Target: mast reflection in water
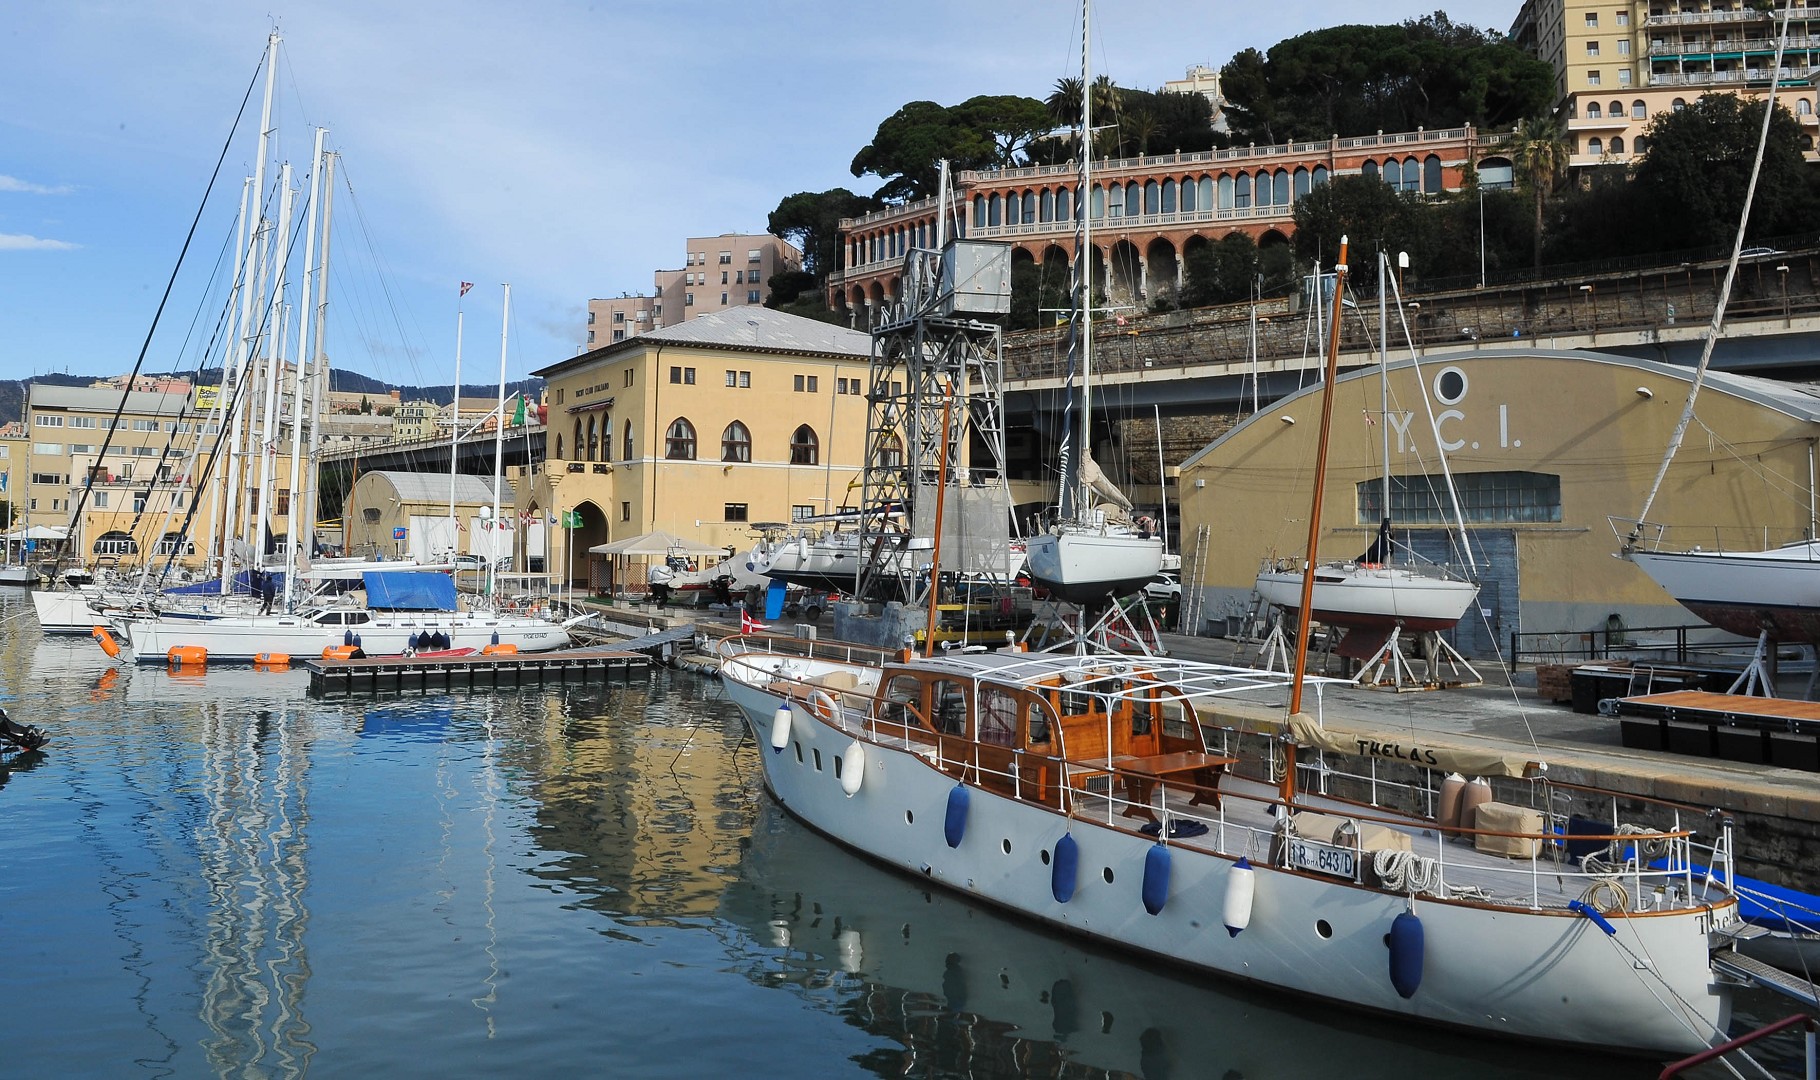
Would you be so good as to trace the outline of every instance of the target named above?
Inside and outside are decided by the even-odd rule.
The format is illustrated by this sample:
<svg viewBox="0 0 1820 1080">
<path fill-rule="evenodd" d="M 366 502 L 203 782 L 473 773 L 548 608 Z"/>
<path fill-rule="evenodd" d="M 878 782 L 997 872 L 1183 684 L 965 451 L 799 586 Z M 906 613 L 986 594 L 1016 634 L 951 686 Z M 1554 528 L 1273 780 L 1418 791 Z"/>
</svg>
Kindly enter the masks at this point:
<svg viewBox="0 0 1820 1080">
<path fill-rule="evenodd" d="M 8 767 L 0 793 L 0 996 L 8 1022 L 6 1075 L 214 1075 L 809 1076 L 1489 1077 L 1654 1075 L 1636 1063 L 1525 1054 L 1184 977 L 1036 929 L 866 862 L 807 831 L 761 794 L 755 747 L 715 683 L 662 672 L 632 685 L 484 695 L 314 701 L 303 696 L 303 678 L 220 668 L 195 681 L 144 668 L 102 681 L 109 665 L 91 643 L 0 640 L 0 687 L 15 718 L 53 727 L 56 740 L 40 761 Z"/>
</svg>

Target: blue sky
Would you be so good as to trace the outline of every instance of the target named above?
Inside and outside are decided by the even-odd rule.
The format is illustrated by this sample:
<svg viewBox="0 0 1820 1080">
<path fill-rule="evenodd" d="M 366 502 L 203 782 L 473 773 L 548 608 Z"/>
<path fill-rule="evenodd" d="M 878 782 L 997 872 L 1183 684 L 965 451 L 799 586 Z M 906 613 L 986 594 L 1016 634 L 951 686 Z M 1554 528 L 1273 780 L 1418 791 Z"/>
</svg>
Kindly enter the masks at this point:
<svg viewBox="0 0 1820 1080">
<path fill-rule="evenodd" d="M 463 382 L 498 378 L 502 281 L 514 286 L 507 363 L 512 378 L 572 355 L 585 336 L 585 300 L 650 289 L 653 270 L 681 265 L 685 237 L 760 230 L 782 196 L 840 186 L 869 193 L 878 180 L 851 176 L 848 164 L 885 117 L 911 99 L 953 104 L 978 94 L 1045 95 L 1056 80 L 1078 70 L 1077 5 L 1069 0 L 926 0 L 918 5 L 641 0 L 409 3 L 335 0 L 278 6 L 221 0 L 16 0 L 0 28 L 0 378 L 58 371 L 100 375 L 130 370 L 273 23 L 284 37 L 274 102 L 275 160 L 306 168 L 313 125 L 324 125 L 341 157 L 327 342 L 333 364 L 396 383 L 447 383 L 453 368 L 457 282 L 476 283 L 465 303 Z M 1247 4 L 1224 0 L 1161 7 L 1137 0 L 1095 0 L 1094 67 L 1122 85 L 1154 89 L 1197 62 L 1219 67 L 1238 51 L 1341 22 L 1395 22 L 1439 9 L 1439 2 Z M 221 307 L 221 286 L 209 282 L 231 233 L 243 178 L 252 172 L 257 88 L 147 359 L 147 370 L 189 370 Z M 1455 21 L 1502 30 L 1517 13 L 1515 1 L 1458 0 L 1443 7 Z"/>
</svg>

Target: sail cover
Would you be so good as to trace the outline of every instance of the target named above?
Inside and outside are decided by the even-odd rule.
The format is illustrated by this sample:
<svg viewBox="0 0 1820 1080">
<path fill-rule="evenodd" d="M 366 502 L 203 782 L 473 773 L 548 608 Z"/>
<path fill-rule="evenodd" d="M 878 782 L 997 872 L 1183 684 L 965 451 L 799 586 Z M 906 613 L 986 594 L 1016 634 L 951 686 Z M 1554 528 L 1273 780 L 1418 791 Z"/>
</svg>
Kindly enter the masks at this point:
<svg viewBox="0 0 1820 1080">
<path fill-rule="evenodd" d="M 1345 754 L 1388 759 L 1437 770 L 1457 772 L 1467 776 L 1491 776 L 1520 777 L 1531 775 L 1534 767 L 1527 757 L 1426 741 L 1417 733 L 1409 731 L 1363 732 L 1327 730 L 1308 713 L 1299 713 L 1288 718 L 1290 736 L 1299 744 Z"/>
<path fill-rule="evenodd" d="M 458 610 L 454 578 L 447 573 L 419 571 L 368 571 L 363 574 L 368 608 L 382 610 L 449 611 Z"/>
</svg>

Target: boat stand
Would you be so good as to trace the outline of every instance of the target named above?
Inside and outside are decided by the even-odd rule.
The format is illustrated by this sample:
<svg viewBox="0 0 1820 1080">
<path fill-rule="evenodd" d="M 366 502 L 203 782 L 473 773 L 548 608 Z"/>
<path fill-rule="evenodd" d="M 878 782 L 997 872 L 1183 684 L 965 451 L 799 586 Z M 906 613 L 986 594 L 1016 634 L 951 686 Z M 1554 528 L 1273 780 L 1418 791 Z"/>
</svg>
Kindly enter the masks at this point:
<svg viewBox="0 0 1820 1080">
<path fill-rule="evenodd" d="M 1072 652 L 1080 654 L 1111 651 L 1136 655 L 1157 656 L 1168 655 L 1159 640 L 1157 627 L 1143 602 L 1133 606 L 1141 618 L 1134 619 L 1131 612 L 1114 601 L 1089 626 L 1087 619 L 1093 612 L 1087 608 L 1064 609 L 1063 604 L 1052 605 L 1047 615 L 1039 615 L 1026 629 L 1021 642 L 1027 645 L 1035 638 L 1039 643 L 1039 651 L 1050 653 Z"/>
<path fill-rule="evenodd" d="M 1401 648 L 1402 626 L 1392 628 L 1377 651 L 1364 661 L 1355 683 L 1362 688 L 1391 690 L 1398 693 L 1449 688 L 1482 686 L 1483 678 L 1464 657 L 1435 630 L 1421 634 L 1424 658 L 1420 673 Z M 1440 671 L 1444 666 L 1451 678 L 1443 678 Z"/>
<path fill-rule="evenodd" d="M 1728 694 L 1751 696 L 1775 697 L 1776 684 L 1776 642 L 1772 639 L 1769 629 L 1761 629 L 1753 657 L 1735 682 L 1727 690 Z M 1811 699 L 1812 683 L 1810 679 L 1809 694 Z"/>
<path fill-rule="evenodd" d="M 1277 608 L 1273 616 L 1271 628 L 1259 649 L 1257 655 L 1263 659 L 1263 670 L 1271 672 L 1280 670 L 1286 673 L 1293 673 L 1293 658 L 1294 652 L 1283 624 L 1283 609 Z"/>
</svg>

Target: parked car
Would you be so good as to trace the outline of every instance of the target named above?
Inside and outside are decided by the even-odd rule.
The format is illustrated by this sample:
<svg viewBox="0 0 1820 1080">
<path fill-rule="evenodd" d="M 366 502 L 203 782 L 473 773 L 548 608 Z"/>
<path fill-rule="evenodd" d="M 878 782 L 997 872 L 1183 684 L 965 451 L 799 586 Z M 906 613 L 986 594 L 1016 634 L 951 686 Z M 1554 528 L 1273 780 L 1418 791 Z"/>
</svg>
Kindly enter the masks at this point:
<svg viewBox="0 0 1820 1080">
<path fill-rule="evenodd" d="M 1172 573 L 1160 573 L 1144 585 L 1143 592 L 1147 600 L 1169 603 L 1174 603 L 1180 600 L 1182 589 L 1177 576 Z"/>
</svg>

